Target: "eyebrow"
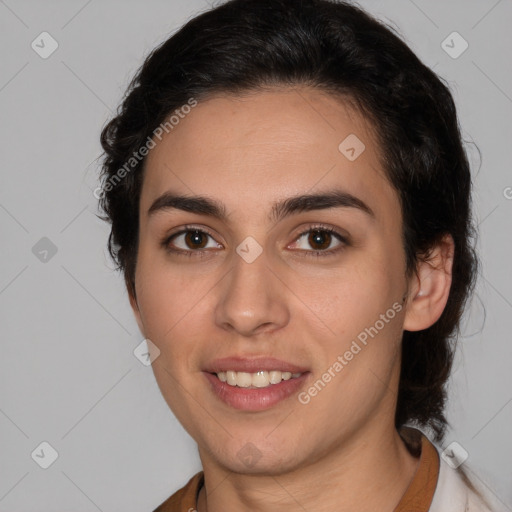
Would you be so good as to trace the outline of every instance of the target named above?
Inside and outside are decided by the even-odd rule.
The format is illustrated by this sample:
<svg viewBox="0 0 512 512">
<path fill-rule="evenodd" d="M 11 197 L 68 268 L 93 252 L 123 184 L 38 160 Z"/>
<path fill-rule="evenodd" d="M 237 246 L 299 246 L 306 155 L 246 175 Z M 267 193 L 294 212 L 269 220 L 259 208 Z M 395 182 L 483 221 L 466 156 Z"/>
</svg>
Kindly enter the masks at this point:
<svg viewBox="0 0 512 512">
<path fill-rule="evenodd" d="M 291 215 L 303 212 L 335 208 L 352 208 L 364 212 L 370 219 L 375 220 L 375 213 L 367 204 L 357 197 L 343 190 L 336 189 L 313 194 L 304 194 L 290 197 L 273 204 L 269 216 L 270 221 L 277 222 Z M 228 222 L 228 215 L 224 204 L 214 199 L 202 196 L 187 196 L 166 192 L 155 200 L 148 210 L 148 216 L 152 216 L 158 212 L 175 209 L 214 217 L 224 222 Z"/>
</svg>

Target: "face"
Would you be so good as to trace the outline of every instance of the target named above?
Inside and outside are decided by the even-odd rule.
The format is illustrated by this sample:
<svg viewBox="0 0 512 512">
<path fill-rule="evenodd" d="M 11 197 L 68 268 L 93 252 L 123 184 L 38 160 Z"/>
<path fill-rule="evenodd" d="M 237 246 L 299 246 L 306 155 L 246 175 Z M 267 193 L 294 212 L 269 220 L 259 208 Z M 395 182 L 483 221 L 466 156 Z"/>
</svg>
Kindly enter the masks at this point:
<svg viewBox="0 0 512 512">
<path fill-rule="evenodd" d="M 402 222 L 398 196 L 387 180 L 379 161 L 379 150 L 370 124 L 346 103 L 312 88 L 258 92 L 236 97 L 217 97 L 201 102 L 154 146 L 147 157 L 140 204 L 140 233 L 135 283 L 137 300 L 130 298 L 141 331 L 160 351 L 152 366 L 165 401 L 198 444 L 203 464 L 211 463 L 236 472 L 277 474 L 299 468 L 350 445 L 356 437 L 393 428 L 400 360 L 399 351 L 405 312 L 400 304 L 407 287 L 401 232 Z M 175 197 L 198 198 L 188 202 Z"/>
</svg>

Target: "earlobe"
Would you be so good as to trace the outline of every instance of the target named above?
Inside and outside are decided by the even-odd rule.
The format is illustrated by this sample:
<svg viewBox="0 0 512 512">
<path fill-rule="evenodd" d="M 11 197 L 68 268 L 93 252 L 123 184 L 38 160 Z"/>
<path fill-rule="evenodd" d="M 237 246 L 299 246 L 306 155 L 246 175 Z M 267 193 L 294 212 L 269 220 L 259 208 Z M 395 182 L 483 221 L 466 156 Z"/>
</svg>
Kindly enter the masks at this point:
<svg viewBox="0 0 512 512">
<path fill-rule="evenodd" d="M 454 251 L 454 244 L 453 239 L 450 235 L 446 235 L 433 249 L 426 260 L 420 260 L 417 267 L 417 271 L 409 282 L 410 295 L 406 307 L 403 329 L 410 331 L 417 331 L 425 329 L 431 326 L 439 319 L 447 303 L 451 286 Z"/>
</svg>

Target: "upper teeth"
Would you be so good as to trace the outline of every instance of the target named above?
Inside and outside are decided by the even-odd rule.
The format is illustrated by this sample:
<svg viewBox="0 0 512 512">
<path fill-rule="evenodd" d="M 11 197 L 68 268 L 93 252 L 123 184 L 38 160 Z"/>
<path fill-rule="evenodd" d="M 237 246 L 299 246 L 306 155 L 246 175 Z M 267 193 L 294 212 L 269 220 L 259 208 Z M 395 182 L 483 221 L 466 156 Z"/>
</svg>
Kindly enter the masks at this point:
<svg viewBox="0 0 512 512">
<path fill-rule="evenodd" d="M 220 380 L 232 386 L 235 386 L 247 388 L 252 386 L 260 388 L 279 383 L 283 380 L 299 377 L 302 373 L 296 373 L 276 371 L 259 371 L 255 373 L 239 372 L 234 371 L 218 372 L 217 375 Z"/>
</svg>

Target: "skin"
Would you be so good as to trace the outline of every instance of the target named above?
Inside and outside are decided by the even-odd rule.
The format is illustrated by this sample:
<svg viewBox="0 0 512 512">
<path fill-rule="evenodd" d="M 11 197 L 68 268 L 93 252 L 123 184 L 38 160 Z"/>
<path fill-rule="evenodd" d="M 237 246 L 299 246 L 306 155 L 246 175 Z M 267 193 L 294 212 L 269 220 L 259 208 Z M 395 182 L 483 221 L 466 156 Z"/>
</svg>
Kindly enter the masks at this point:
<svg viewBox="0 0 512 512">
<path fill-rule="evenodd" d="M 168 405 L 198 445 L 205 476 L 197 507 L 199 511 L 393 511 L 413 477 L 419 460 L 411 456 L 394 427 L 402 330 L 421 330 L 435 323 L 445 307 L 451 282 L 453 242 L 449 236 L 435 248 L 431 261 L 419 263 L 417 275 L 405 277 L 405 255 L 401 241 L 402 219 L 398 196 L 384 175 L 372 126 L 344 101 L 311 88 L 263 90 L 242 96 L 217 96 L 201 102 L 148 154 L 140 203 L 140 234 L 135 284 L 136 296 L 129 298 L 141 332 L 161 350 L 153 365 L 155 377 Z M 266 411 L 250 412 L 233 409 L 215 397 L 201 371 L 213 359 L 230 356 L 271 356 L 310 368 L 306 390 L 347 350 L 354 339 L 396 303 L 407 295 L 403 309 L 305 406 L 294 395 Z M 273 202 L 295 195 L 329 190 L 340 187 L 363 200 L 375 213 L 374 219 L 354 208 L 335 208 L 296 213 L 275 223 L 266 218 Z M 146 212 L 157 197 L 167 191 L 213 198 L 226 205 L 227 222 L 205 215 L 171 209 L 150 215 Z M 182 236 L 172 242 L 176 248 L 195 253 L 190 257 L 167 252 L 160 241 L 189 224 L 211 232 L 201 258 Z M 299 234 L 320 223 L 350 237 L 347 246 L 333 237 L 327 240 L 328 248 L 344 247 L 332 256 L 306 256 L 319 247 L 310 245 L 307 233 L 297 241 Z M 355 161 L 349 161 L 337 147 L 350 134 L 355 134 L 367 147 Z M 249 264 L 235 250 L 248 235 L 256 239 L 264 252 Z M 236 455 L 250 442 L 260 459 L 250 467 Z"/>
</svg>

